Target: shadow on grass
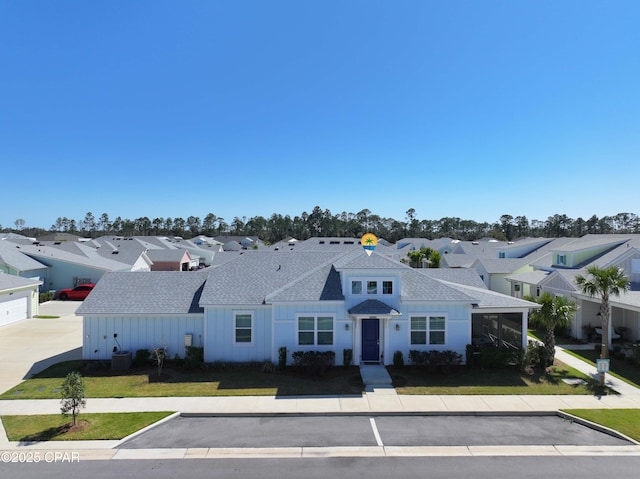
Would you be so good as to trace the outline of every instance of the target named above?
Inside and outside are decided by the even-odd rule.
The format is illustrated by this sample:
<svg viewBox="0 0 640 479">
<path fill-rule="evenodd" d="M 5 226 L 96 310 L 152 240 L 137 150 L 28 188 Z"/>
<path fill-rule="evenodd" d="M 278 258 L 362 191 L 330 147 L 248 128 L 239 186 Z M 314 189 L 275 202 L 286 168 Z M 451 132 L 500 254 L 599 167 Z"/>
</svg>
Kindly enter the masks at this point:
<svg viewBox="0 0 640 479">
<path fill-rule="evenodd" d="M 25 436 L 19 439 L 19 443 L 22 445 L 28 445 L 44 441 L 50 441 L 61 437 L 69 433 L 81 431 L 85 429 L 89 426 L 89 422 L 79 419 L 75 425 L 71 422 L 61 425 L 62 426 L 51 427 L 37 433 Z"/>
<path fill-rule="evenodd" d="M 153 366 L 133 367 L 124 371 L 113 371 L 109 362 L 68 361 L 54 365 L 33 377 L 36 378 L 58 378 L 62 380 L 69 372 L 78 371 L 85 378 L 112 378 L 116 380 L 135 376 L 146 377 L 149 385 L 168 385 L 190 384 L 201 388 L 214 383 L 214 387 L 224 395 L 242 395 L 244 390 L 247 394 L 260 394 L 259 390 L 275 392 L 277 396 L 333 395 L 345 395 L 362 394 L 364 390 L 358 367 L 354 366 L 347 368 L 336 366 L 330 369 L 323 376 L 311 376 L 303 371 L 289 366 L 283 370 L 277 369 L 264 370 L 262 365 L 240 365 L 222 368 L 210 367 L 203 369 L 186 369 L 172 362 L 165 363 L 159 376 L 157 367 Z"/>
<path fill-rule="evenodd" d="M 579 394 L 595 394 L 596 390 L 593 380 L 583 377 L 576 377 L 576 371 L 559 366 L 555 366 L 551 368 L 523 371 L 512 368 L 492 369 L 471 368 L 466 366 L 451 368 L 448 372 L 430 370 L 425 368 L 408 366 L 400 369 L 388 368 L 393 380 L 393 384 L 401 394 Z M 579 381 L 564 381 L 569 379 Z"/>
<path fill-rule="evenodd" d="M 485 370 L 473 368 L 462 367 L 454 368 L 446 372 L 430 370 L 426 368 L 407 366 L 399 369 L 390 367 L 388 369 L 395 387 L 521 387 L 526 387 L 527 383 L 522 379 L 522 373 L 509 369 L 489 369 Z"/>
</svg>

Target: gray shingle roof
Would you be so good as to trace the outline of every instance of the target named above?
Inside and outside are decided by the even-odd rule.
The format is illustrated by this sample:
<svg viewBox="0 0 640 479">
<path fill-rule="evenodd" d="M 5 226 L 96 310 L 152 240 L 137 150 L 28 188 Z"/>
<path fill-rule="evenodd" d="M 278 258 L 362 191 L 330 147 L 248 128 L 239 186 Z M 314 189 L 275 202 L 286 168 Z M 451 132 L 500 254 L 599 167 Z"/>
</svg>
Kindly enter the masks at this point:
<svg viewBox="0 0 640 479">
<path fill-rule="evenodd" d="M 28 255 L 33 258 L 44 263 L 52 260 L 81 265 L 99 270 L 110 271 L 122 271 L 130 269 L 130 265 L 121 262 L 108 259 L 102 257 L 92 248 L 87 246 L 81 254 L 80 249 L 77 254 L 60 249 L 53 246 L 31 245 L 23 245 L 19 247 L 23 253 Z"/>
<path fill-rule="evenodd" d="M 339 301 L 344 300 L 344 296 L 342 292 L 342 287 L 339 274 L 332 265 L 324 264 L 319 268 L 315 269 L 270 294 L 266 297 L 266 301 L 270 303 L 275 302 L 298 301 Z"/>
<path fill-rule="evenodd" d="M 354 315 L 401 315 L 398 311 L 381 301 L 373 299 L 369 299 L 360 303 L 349 309 L 348 313 Z"/>
<path fill-rule="evenodd" d="M 104 274 L 91 293 L 77 311 L 77 315 L 87 315 L 110 314 L 114 315 L 127 314 L 151 314 L 180 315 L 194 313 L 202 313 L 203 309 L 199 305 L 200 296 L 207 277 L 204 272 L 110 272 Z"/>
<path fill-rule="evenodd" d="M 44 269 L 48 267 L 40 262 L 24 254 L 21 249 L 19 249 L 17 244 L 7 241 L 0 241 L 0 263 L 3 263 L 20 272 Z"/>
<path fill-rule="evenodd" d="M 451 287 L 470 297 L 474 298 L 473 303 L 478 305 L 481 308 L 539 308 L 538 304 L 485 289 L 476 288 L 471 286 L 461 285 L 453 283 L 446 283 Z"/>
<path fill-rule="evenodd" d="M 505 279 L 512 281 L 519 282 L 532 285 L 538 285 L 549 276 L 549 272 L 541 270 L 536 270 L 507 276 Z"/>
<path fill-rule="evenodd" d="M 430 268 L 425 269 L 416 269 L 420 272 L 436 279 L 477 287 L 483 289 L 487 289 L 485 284 L 480 277 L 479 273 L 474 269 L 466 269 Z"/>
<path fill-rule="evenodd" d="M 333 260 L 340 256 L 339 252 L 325 252 L 254 251 L 250 250 L 226 263 L 208 270 L 208 279 L 201 298 L 201 304 L 205 305 L 214 304 L 263 304 L 267 296 L 273 293 L 285 294 L 281 289 L 287 286 L 292 286 L 304 276 L 324 266 L 329 266 Z M 327 267 L 324 271 L 324 282 L 321 274 L 308 277 L 312 296 L 317 292 L 320 284 L 326 284 L 326 276 L 331 270 Z"/>
<path fill-rule="evenodd" d="M 147 253 L 148 257 L 154 262 L 178 262 L 182 260 L 187 250 L 181 249 L 165 249 L 159 250 L 149 250 Z"/>
<path fill-rule="evenodd" d="M 508 274 L 513 272 L 527 264 L 527 259 L 513 258 L 489 259 L 484 258 L 478 260 L 489 274 Z"/>
<path fill-rule="evenodd" d="M 21 277 L 7 274 L 0 273 L 0 291 L 5 291 L 13 289 L 21 288 L 25 288 L 32 287 L 37 285 L 42 284 L 42 281 L 34 279 L 26 278 Z"/>
<path fill-rule="evenodd" d="M 433 278 L 407 266 L 401 274 L 402 288 L 401 296 L 403 301 L 426 301 L 449 302 L 475 303 L 475 298 L 458 289 L 451 287 L 451 283 Z"/>
</svg>

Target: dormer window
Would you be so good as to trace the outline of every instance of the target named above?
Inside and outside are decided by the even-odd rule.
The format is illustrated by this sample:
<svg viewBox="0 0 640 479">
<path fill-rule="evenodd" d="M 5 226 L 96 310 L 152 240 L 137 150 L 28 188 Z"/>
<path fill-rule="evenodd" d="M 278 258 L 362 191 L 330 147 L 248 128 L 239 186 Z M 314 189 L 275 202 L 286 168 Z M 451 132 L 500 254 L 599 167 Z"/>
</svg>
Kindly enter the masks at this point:
<svg viewBox="0 0 640 479">
<path fill-rule="evenodd" d="M 557 257 L 557 264 L 560 265 L 566 265 L 566 255 L 562 255 L 558 254 Z"/>
<path fill-rule="evenodd" d="M 376 279 L 362 278 L 364 279 L 352 280 L 351 281 L 350 291 L 351 295 L 394 295 L 394 281 L 391 279 Z"/>
</svg>

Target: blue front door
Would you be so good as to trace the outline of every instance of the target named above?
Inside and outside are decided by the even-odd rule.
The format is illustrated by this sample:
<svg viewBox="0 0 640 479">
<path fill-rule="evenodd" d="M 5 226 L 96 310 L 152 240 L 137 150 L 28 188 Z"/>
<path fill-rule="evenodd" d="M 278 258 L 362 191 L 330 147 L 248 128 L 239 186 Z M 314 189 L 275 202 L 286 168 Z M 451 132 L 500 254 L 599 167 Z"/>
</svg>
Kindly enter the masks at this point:
<svg viewBox="0 0 640 479">
<path fill-rule="evenodd" d="M 380 358 L 379 351 L 379 341 L 380 337 L 379 330 L 379 319 L 362 319 L 362 361 L 373 361 L 378 362 Z"/>
</svg>

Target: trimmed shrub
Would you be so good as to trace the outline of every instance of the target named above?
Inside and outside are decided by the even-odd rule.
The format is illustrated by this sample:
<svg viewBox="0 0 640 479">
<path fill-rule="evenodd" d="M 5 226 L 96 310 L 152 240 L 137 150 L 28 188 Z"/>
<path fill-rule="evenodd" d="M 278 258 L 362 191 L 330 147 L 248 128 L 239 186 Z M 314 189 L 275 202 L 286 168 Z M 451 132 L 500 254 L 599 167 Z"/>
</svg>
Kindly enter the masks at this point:
<svg viewBox="0 0 640 479">
<path fill-rule="evenodd" d="M 283 370 L 286 366 L 287 362 L 287 348 L 283 346 L 279 348 L 278 353 L 278 367 Z"/>
<path fill-rule="evenodd" d="M 39 303 L 42 303 L 53 300 L 54 298 L 54 294 L 56 293 L 49 291 L 51 292 L 43 292 L 39 293 Z"/>
<path fill-rule="evenodd" d="M 140 349 L 136 351 L 134 361 L 137 366 L 145 366 L 150 364 L 151 362 L 151 352 L 147 349 Z"/>
<path fill-rule="evenodd" d="M 515 367 L 519 368 L 523 361 L 523 353 L 521 349 L 505 348 L 499 348 L 491 346 L 480 348 L 480 366 L 483 368 L 500 368 Z"/>
<path fill-rule="evenodd" d="M 351 349 L 344 349 L 343 352 L 343 365 L 346 369 L 348 367 L 352 364 L 353 356 L 353 350 Z"/>
<path fill-rule="evenodd" d="M 332 351 L 297 351 L 292 354 L 293 364 L 296 367 L 304 369 L 307 374 L 315 376 L 323 376 L 327 371 L 329 369 L 335 365 L 335 353 Z"/>
<path fill-rule="evenodd" d="M 395 368 L 400 368 L 404 367 L 404 357 L 402 351 L 395 351 L 393 357 L 393 364 Z"/>
<path fill-rule="evenodd" d="M 452 367 L 460 365 L 462 362 L 462 355 L 452 350 L 438 351 L 434 350 L 426 351 L 410 350 L 409 357 L 412 364 L 416 366 L 427 367 L 432 370 L 445 371 L 445 372 L 451 369 Z"/>
<path fill-rule="evenodd" d="M 185 355 L 183 364 L 185 369 L 196 369 L 201 368 L 204 362 L 204 347 L 189 346 L 185 346 Z"/>
<path fill-rule="evenodd" d="M 526 349 L 523 356 L 522 369 L 533 368 L 537 368 L 543 365 L 544 357 L 544 344 L 536 343 L 532 341 L 529 341 Z"/>
</svg>

